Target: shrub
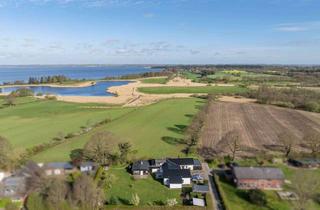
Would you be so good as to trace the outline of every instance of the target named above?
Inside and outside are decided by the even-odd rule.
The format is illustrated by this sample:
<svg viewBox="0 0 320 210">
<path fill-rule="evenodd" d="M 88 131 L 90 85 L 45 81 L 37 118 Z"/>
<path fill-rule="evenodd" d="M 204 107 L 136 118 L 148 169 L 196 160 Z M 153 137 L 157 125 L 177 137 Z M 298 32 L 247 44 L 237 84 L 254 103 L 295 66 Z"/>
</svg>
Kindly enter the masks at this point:
<svg viewBox="0 0 320 210">
<path fill-rule="evenodd" d="M 138 195 L 139 194 L 134 193 L 132 196 L 131 201 L 130 199 L 130 203 L 134 206 L 138 206 L 140 203 L 140 199 Z"/>
<path fill-rule="evenodd" d="M 250 202 L 257 205 L 262 206 L 266 206 L 267 202 L 266 195 L 263 191 L 256 189 L 252 190 L 249 190 L 248 193 L 248 197 Z"/>
<path fill-rule="evenodd" d="M 46 94 L 45 99 L 50 100 L 57 100 L 57 97 L 53 95 L 47 95 Z"/>
<path fill-rule="evenodd" d="M 172 199 L 167 199 L 166 204 L 166 205 L 171 207 L 177 205 L 178 203 L 176 199 L 174 198 Z"/>
</svg>

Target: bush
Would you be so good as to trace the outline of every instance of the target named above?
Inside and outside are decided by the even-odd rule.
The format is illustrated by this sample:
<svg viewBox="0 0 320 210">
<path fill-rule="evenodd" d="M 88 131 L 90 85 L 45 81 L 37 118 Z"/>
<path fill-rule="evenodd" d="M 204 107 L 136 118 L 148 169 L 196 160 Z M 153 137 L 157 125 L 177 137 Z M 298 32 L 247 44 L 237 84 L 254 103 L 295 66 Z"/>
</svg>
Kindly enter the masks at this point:
<svg viewBox="0 0 320 210">
<path fill-rule="evenodd" d="M 10 202 L 5 205 L 5 210 L 19 210 L 20 209 L 17 204 Z"/>
<path fill-rule="evenodd" d="M 248 193 L 248 197 L 250 202 L 257 205 L 262 206 L 266 206 L 267 202 L 266 195 L 263 191 L 256 189 L 252 190 L 249 190 Z"/>
<path fill-rule="evenodd" d="M 166 204 L 166 205 L 171 207 L 177 205 L 178 203 L 176 199 L 174 198 L 172 199 L 167 199 Z"/>
<path fill-rule="evenodd" d="M 46 94 L 45 99 L 50 100 L 57 100 L 57 97 L 53 95 L 47 95 Z"/>
<path fill-rule="evenodd" d="M 134 206 L 138 206 L 140 203 L 140 198 L 139 197 L 135 192 L 132 196 L 131 201 L 130 199 L 130 203 Z"/>
</svg>

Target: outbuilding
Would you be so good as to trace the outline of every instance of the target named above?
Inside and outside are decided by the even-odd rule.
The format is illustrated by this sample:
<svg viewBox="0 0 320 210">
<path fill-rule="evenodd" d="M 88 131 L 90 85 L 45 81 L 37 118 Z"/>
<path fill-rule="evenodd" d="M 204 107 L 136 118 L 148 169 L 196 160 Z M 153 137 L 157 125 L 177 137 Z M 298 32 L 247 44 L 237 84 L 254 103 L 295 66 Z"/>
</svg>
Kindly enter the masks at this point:
<svg viewBox="0 0 320 210">
<path fill-rule="evenodd" d="M 235 167 L 232 169 L 233 179 L 238 189 L 252 189 L 273 190 L 281 190 L 284 182 L 284 175 L 281 169 L 270 167 Z"/>
</svg>

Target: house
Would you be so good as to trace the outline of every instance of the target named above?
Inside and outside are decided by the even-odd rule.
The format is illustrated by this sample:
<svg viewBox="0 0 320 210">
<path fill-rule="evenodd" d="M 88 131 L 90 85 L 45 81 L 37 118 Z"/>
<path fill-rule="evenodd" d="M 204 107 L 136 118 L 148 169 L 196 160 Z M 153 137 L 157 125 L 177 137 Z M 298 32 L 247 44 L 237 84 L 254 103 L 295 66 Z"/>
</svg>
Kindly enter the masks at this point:
<svg viewBox="0 0 320 210">
<path fill-rule="evenodd" d="M 132 164 L 132 169 L 131 167 L 132 173 L 133 175 L 140 176 L 145 176 L 149 174 L 150 166 L 149 161 L 147 160 L 140 160 L 138 161 L 137 161 Z"/>
<path fill-rule="evenodd" d="M 79 170 L 83 173 L 90 173 L 96 170 L 98 165 L 95 163 L 91 161 L 86 161 L 88 162 L 81 162 L 79 166 Z"/>
<path fill-rule="evenodd" d="M 13 201 L 23 201 L 26 195 L 26 184 L 27 178 L 23 176 L 12 176 L 4 178 L 0 184 L 0 197 L 5 197 L 9 198 Z"/>
<path fill-rule="evenodd" d="M 42 165 L 40 164 L 44 170 L 46 175 L 50 176 L 51 175 L 62 175 L 70 173 L 74 171 L 75 167 L 71 164 L 68 162 L 51 162 L 53 163 L 49 163 Z"/>
<path fill-rule="evenodd" d="M 11 173 L 4 171 L 0 171 L 0 182 L 5 178 L 10 176 L 11 174 Z"/>
<path fill-rule="evenodd" d="M 179 189 L 183 187 L 183 185 L 187 185 L 191 184 L 191 175 L 190 168 L 189 168 L 182 166 L 182 169 L 181 166 L 173 162 L 169 161 L 167 161 L 167 162 L 163 164 L 160 170 L 160 173 L 162 173 L 163 183 L 165 185 L 172 189 Z"/>
<path fill-rule="evenodd" d="M 314 158 L 304 158 L 300 159 L 289 159 L 289 163 L 293 165 L 293 166 L 305 168 L 315 168 L 320 167 L 320 159 Z"/>
<path fill-rule="evenodd" d="M 150 169 L 151 173 L 155 173 L 159 171 L 161 167 L 166 161 L 165 159 L 151 159 L 150 161 L 149 159 Z"/>
<path fill-rule="evenodd" d="M 278 190 L 282 189 L 282 186 L 284 182 L 284 176 L 283 171 L 277 168 L 267 167 L 234 167 L 232 170 L 233 179 L 238 189 L 253 189 L 274 190 Z"/>
<path fill-rule="evenodd" d="M 199 170 L 201 170 L 202 169 L 200 161 L 196 159 L 190 158 L 171 158 L 167 159 L 167 162 L 171 162 L 177 165 L 182 169 Z"/>
</svg>

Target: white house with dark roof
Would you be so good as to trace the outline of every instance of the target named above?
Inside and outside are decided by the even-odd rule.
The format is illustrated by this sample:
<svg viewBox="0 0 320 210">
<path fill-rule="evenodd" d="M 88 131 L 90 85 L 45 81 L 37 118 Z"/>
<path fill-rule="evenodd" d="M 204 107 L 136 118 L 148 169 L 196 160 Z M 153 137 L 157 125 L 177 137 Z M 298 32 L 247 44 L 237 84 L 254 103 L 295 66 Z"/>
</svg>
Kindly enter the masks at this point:
<svg viewBox="0 0 320 210">
<path fill-rule="evenodd" d="M 144 176 L 149 174 L 150 166 L 149 161 L 147 160 L 141 160 L 137 161 L 133 163 L 131 168 L 132 172 L 133 175 L 140 176 Z"/>
</svg>

